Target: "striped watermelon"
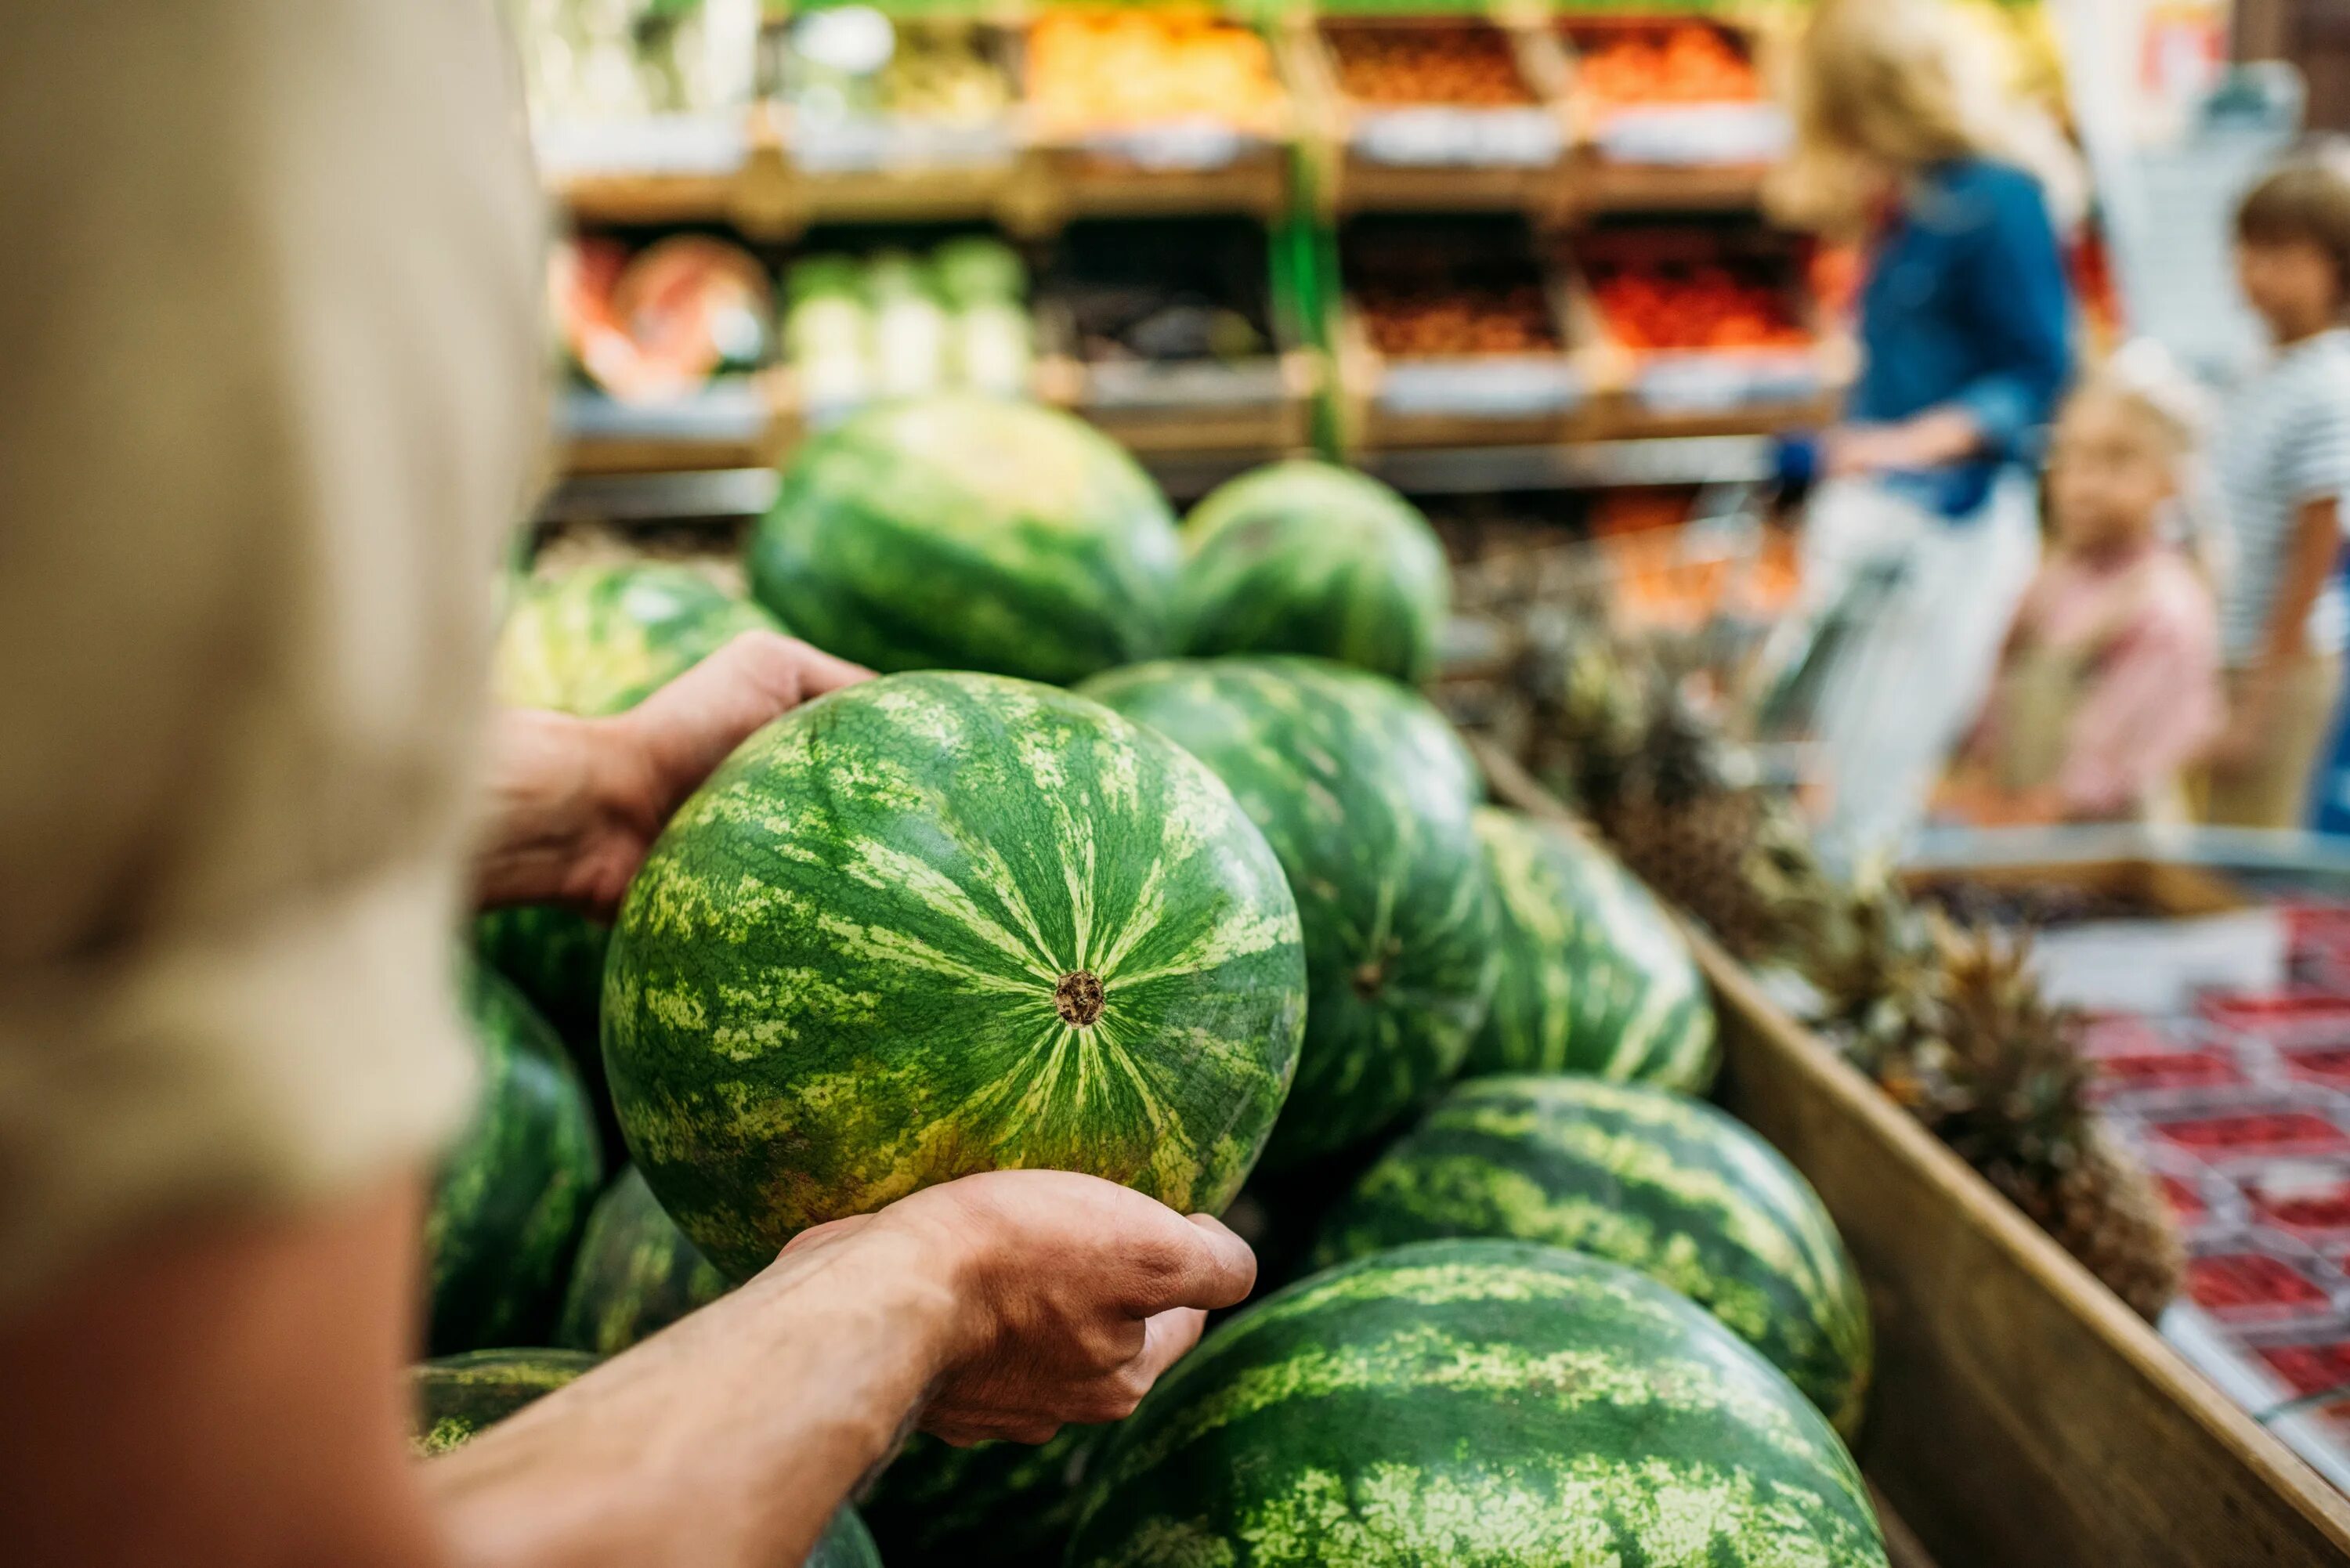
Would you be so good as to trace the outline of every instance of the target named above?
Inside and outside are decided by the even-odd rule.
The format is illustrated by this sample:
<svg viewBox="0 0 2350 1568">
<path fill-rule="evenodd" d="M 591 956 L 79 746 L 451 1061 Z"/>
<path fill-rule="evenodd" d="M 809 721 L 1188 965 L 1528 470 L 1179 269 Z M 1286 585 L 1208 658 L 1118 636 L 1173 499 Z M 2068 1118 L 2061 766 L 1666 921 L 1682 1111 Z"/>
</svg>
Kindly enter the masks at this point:
<svg viewBox="0 0 2350 1568">
<path fill-rule="evenodd" d="M 584 1231 L 555 1334 L 556 1343 L 606 1355 L 616 1354 L 724 1293 L 730 1283 L 666 1215 L 636 1168 L 629 1166 L 597 1203 Z"/>
<path fill-rule="evenodd" d="M 862 1509 L 892 1568 L 1035 1568 L 1059 1563 L 1076 1516 L 1078 1487 L 1087 1463 L 1109 1428 L 1072 1426 L 1041 1446 L 990 1441 L 962 1449 L 918 1433 L 877 1480 Z"/>
<path fill-rule="evenodd" d="M 1161 1380 L 1093 1464 L 1067 1568 L 1300 1568 L 1311 1564 L 1558 1568 L 1566 1563 L 1653 1568 L 1884 1568 L 1882 1543 L 1859 1471 L 1824 1417 L 1773 1367 L 1700 1310 L 1644 1275 L 1584 1254 L 1520 1242 L 1476 1240 L 1418 1243 L 1353 1262 L 1305 1280 L 1223 1326 Z"/>
<path fill-rule="evenodd" d="M 593 1110 L 560 1040 L 515 989 L 492 971 L 475 965 L 466 982 L 466 1002 L 483 1062 L 477 1109 L 465 1131 L 443 1158 L 426 1225 L 431 1287 L 430 1345 L 437 1355 L 538 1340 L 548 1330 L 576 1242 L 601 1179 L 601 1158 Z"/>
<path fill-rule="evenodd" d="M 1483 1016 L 1492 979 L 1493 913 L 1470 822 L 1479 781 L 1457 738 L 1432 707 L 1407 690 L 1379 678 L 1314 659 L 1271 657 L 1149 664 L 1113 672 L 1088 684 L 1086 691 L 1188 747 L 1220 775 L 1271 842 L 1298 897 L 1311 989 L 1305 1046 L 1289 1106 L 1266 1156 L 1268 1170 L 1289 1168 L 1367 1138 L 1422 1102 L 1454 1073 Z"/>
<path fill-rule="evenodd" d="M 1165 653 L 1180 550 L 1172 514 L 1152 482 L 1122 449 L 1073 417 L 1031 405 L 957 395 L 874 406 L 805 443 L 784 473 L 778 498 L 754 535 L 749 559 L 754 594 L 818 647 L 883 671 L 941 667 L 986 670 L 1054 682 L 1072 682 L 1104 668 Z"/>
<path fill-rule="evenodd" d="M 1871 1368 L 1872 1343 L 1866 1295 L 1832 1222 L 1804 1179 L 1754 1133 L 1713 1106 L 1668 1091 L 1563 1075 L 1486 1078 L 1458 1084 L 1419 1126 L 1391 1147 L 1326 1222 L 1315 1262 L 1326 1265 L 1409 1241 L 1452 1236 L 1503 1237 L 1573 1248 L 1642 1271 L 1707 1309 L 1787 1375 L 1847 1437 L 1858 1427 Z"/>
<path fill-rule="evenodd" d="M 1319 655 L 1407 682 L 1423 680 L 1433 671 L 1439 638 L 1450 604 L 1450 575 L 1442 547 L 1424 517 L 1394 490 L 1363 473 L 1317 462 L 1295 461 L 1257 469 L 1219 487 L 1197 505 L 1183 525 L 1186 558 L 1176 597 L 1177 643 L 1187 654 L 1290 653 Z"/>
<path fill-rule="evenodd" d="M 482 1430 L 566 1385 L 598 1364 L 597 1356 L 571 1350 L 528 1348 L 477 1350 L 425 1362 L 410 1369 L 411 1400 L 416 1411 L 411 1443 L 414 1452 L 428 1457 L 459 1447 Z"/>
<path fill-rule="evenodd" d="M 1499 977 L 1491 1011 L 1468 1054 L 1467 1074 L 1566 1071 L 1701 1093 L 1711 1085 L 1718 1064 L 1711 997 L 1680 930 L 1654 897 L 1606 851 L 1568 830 L 1498 808 L 1480 808 L 1474 825 L 1499 904 Z"/>
<path fill-rule="evenodd" d="M 798 709 L 749 741 L 675 816 L 626 896 L 608 967 L 603 1042 L 614 1102 L 629 1147 L 663 1207 L 721 1269 L 744 1278 L 803 1227 L 873 1209 L 927 1184 L 984 1169 L 1045 1166 L 1101 1174 L 1184 1210 L 1221 1210 L 1253 1163 L 1286 1092 L 1304 1024 L 1305 974 L 1295 903 L 1272 852 L 1212 774 L 1172 744 L 1087 700 L 1032 683 L 968 673 L 915 673 L 862 683 Z"/>
<path fill-rule="evenodd" d="M 584 566 L 558 576 L 527 579 L 516 585 L 502 626 L 494 664 L 494 692 L 499 703 L 598 717 L 626 711 L 745 630 L 782 628 L 772 615 L 686 566 L 642 562 Z M 484 914 L 476 923 L 476 946 L 489 962 L 515 982 L 567 1039 L 593 1041 L 608 928 L 560 906 L 528 906 Z"/>
<path fill-rule="evenodd" d="M 498 1349 L 474 1352 L 424 1363 L 411 1369 L 411 1397 L 418 1411 L 411 1446 L 419 1456 L 430 1457 L 458 1448 L 484 1429 L 566 1385 L 598 1364 L 597 1356 L 575 1351 L 552 1349 Z M 881 1559 L 856 1511 L 844 1504 L 803 1563 L 803 1568 L 881 1568 Z"/>
</svg>

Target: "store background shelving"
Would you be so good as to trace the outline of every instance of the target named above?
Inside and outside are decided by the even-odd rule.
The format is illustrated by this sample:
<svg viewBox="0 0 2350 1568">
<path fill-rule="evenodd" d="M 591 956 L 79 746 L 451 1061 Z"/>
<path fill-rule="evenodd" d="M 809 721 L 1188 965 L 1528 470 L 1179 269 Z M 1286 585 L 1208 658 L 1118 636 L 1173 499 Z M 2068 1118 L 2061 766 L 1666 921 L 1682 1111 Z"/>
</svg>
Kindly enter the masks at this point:
<svg viewBox="0 0 2350 1568">
<path fill-rule="evenodd" d="M 1611 482 L 1659 469 L 1695 482 L 1750 477 L 1764 456 L 1756 437 L 1822 418 L 1849 362 L 1834 323 L 1804 300 L 1800 318 L 1814 338 L 1807 377 L 1756 375 L 1748 352 L 1679 352 L 1675 397 L 1657 398 L 1654 356 L 1615 341 L 1576 263 L 1581 237 L 1625 221 L 1762 231 L 1759 171 L 1779 132 L 1760 99 L 1654 106 L 1634 140 L 1652 161 L 1628 164 L 1605 150 L 1627 143 L 1576 87 L 1578 52 L 1602 39 L 1693 28 L 1748 62 L 1768 48 L 1767 26 L 1667 5 L 1617 12 L 1423 4 L 1218 14 L 1219 26 L 1258 40 L 1274 91 L 1242 135 L 1221 134 L 1201 122 L 1084 126 L 1035 73 L 1033 32 L 1103 7 L 884 5 L 916 31 L 950 16 L 1003 77 L 1003 102 L 951 135 L 919 134 L 886 115 L 829 117 L 792 56 L 793 16 L 707 0 L 706 26 L 731 14 L 757 68 L 721 103 L 584 120 L 542 107 L 537 130 L 552 192 L 579 231 L 640 242 L 681 227 L 738 238 L 776 271 L 833 244 L 843 228 L 982 225 L 1019 249 L 1035 280 L 1039 355 L 1027 390 L 1101 422 L 1180 493 L 1266 457 L 1319 447 L 1420 489 Z M 1118 219 L 1243 222 L 1263 234 L 1271 352 L 1247 374 L 1220 376 L 1206 358 L 1180 367 L 1092 363 L 1072 342 L 1060 290 L 1071 251 Z M 1362 327 L 1352 234 L 1368 225 L 1435 236 L 1494 223 L 1513 227 L 1540 281 L 1553 338 L 1505 366 L 1486 352 L 1384 354 Z M 755 371 L 659 404 L 620 402 L 582 380 L 562 405 L 566 470 L 593 475 L 757 469 L 779 461 L 809 423 L 788 354 L 775 353 Z M 1379 101 L 1349 91 L 1342 56 L 1363 39 L 1428 38 L 1460 39 L 1490 76 L 1492 56 L 1515 64 L 1520 81 L 1496 103 Z M 1163 245 L 1171 264 L 1192 242 L 1171 225 Z M 1449 56 L 1412 75 L 1460 76 Z M 630 493 L 647 509 L 663 491 L 658 481 Z"/>
</svg>

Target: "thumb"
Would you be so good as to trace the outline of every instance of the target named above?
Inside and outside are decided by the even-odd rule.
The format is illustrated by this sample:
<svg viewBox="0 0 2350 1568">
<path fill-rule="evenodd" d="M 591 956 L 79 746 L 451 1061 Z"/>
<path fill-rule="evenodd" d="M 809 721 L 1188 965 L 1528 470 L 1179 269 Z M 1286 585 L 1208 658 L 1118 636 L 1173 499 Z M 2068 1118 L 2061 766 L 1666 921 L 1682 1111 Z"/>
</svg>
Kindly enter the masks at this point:
<svg viewBox="0 0 2350 1568">
<path fill-rule="evenodd" d="M 869 672 L 775 632 L 754 631 L 741 634 L 624 716 L 638 732 L 663 797 L 656 804 L 663 819 L 752 733 L 805 701 L 862 679 Z"/>
</svg>

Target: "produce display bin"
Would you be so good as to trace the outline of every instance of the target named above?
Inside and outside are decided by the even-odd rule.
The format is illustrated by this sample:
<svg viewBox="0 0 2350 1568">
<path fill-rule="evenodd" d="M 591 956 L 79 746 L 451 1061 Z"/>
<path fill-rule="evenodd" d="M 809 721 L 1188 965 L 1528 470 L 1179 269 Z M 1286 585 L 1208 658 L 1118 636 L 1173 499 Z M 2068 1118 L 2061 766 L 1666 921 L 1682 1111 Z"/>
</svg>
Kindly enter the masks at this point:
<svg viewBox="0 0 2350 1568">
<path fill-rule="evenodd" d="M 1856 1454 L 1880 1496 L 1939 1568 L 2074 1568 L 2106 1563 L 2154 1568 L 2339 1564 L 2350 1559 L 2350 1502 L 1935 1138 L 1785 1012 L 1700 931 L 1690 938 L 1715 995 L 1725 1057 L 1719 1100 L 1781 1148 L 1820 1192 L 1870 1289 L 1877 1342 L 1877 1376 Z M 1518 808 L 1567 821 L 1564 809 L 1509 758 L 1482 752 L 1493 794 Z"/>
<path fill-rule="evenodd" d="M 1585 432 L 1589 374 L 1570 350 L 1568 306 L 1562 276 L 1544 267 L 1527 225 L 1519 218 L 1482 216 L 1440 220 L 1358 218 L 1340 236 L 1340 266 L 1345 302 L 1337 336 L 1343 426 L 1350 444 L 1371 450 L 1423 446 L 1471 446 L 1564 441 Z"/>
<path fill-rule="evenodd" d="M 1825 323 L 1806 276 L 1804 243 L 1750 222 L 1645 221 L 1599 223 L 1559 242 L 1568 276 L 1572 327 L 1589 350 L 1602 392 L 1598 414 L 1609 434 L 1622 437 L 1817 427 L 1830 421 L 1857 361 L 1855 348 Z"/>
<path fill-rule="evenodd" d="M 1560 98 L 1566 60 L 1555 35 L 1540 26 L 1467 15 L 1417 17 L 1345 16 L 1297 22 L 1284 36 L 1290 78 L 1310 109 L 1313 154 L 1326 171 L 1317 189 L 1323 212 L 1338 215 L 1368 211 L 1519 211 L 1543 218 L 1557 207 L 1574 136 Z"/>
<path fill-rule="evenodd" d="M 1044 400 L 1070 409 L 1113 434 L 1137 453 L 1218 452 L 1270 457 L 1304 450 L 1311 441 L 1312 408 L 1324 381 L 1321 356 L 1301 338 L 1293 307 L 1274 287 L 1268 237 L 1262 227 L 1243 220 L 1174 223 L 1159 221 L 1080 223 L 1064 233 L 1038 288 L 1038 318 L 1044 353 L 1037 383 Z"/>
</svg>

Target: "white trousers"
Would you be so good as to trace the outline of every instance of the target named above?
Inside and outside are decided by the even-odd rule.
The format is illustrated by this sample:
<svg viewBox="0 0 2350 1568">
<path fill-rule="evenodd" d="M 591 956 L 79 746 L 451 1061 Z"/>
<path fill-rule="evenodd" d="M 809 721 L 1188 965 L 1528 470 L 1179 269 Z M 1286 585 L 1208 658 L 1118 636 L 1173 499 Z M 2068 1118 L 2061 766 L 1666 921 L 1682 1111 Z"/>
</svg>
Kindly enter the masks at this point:
<svg viewBox="0 0 2350 1568">
<path fill-rule="evenodd" d="M 1865 576 L 1891 568 L 1899 575 L 1823 683 L 1817 732 L 1829 794 L 1818 842 L 1831 863 L 1849 867 L 1864 857 L 1892 850 L 1918 822 L 1943 764 L 1975 717 L 1991 686 L 2007 628 L 2036 567 L 2039 550 L 2036 495 L 2028 477 L 2012 471 L 2002 476 L 1978 513 L 1955 523 L 1870 480 L 1835 480 L 1815 492 L 1805 518 L 1801 546 L 1802 609 L 1814 616 L 1827 614 Z"/>
</svg>

